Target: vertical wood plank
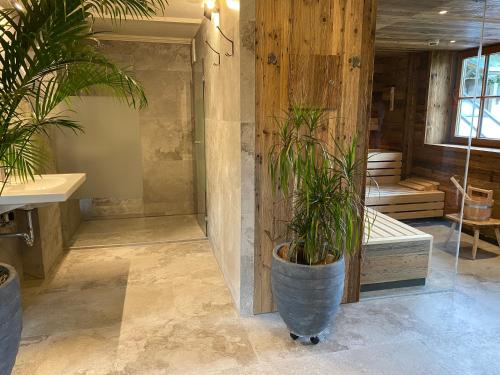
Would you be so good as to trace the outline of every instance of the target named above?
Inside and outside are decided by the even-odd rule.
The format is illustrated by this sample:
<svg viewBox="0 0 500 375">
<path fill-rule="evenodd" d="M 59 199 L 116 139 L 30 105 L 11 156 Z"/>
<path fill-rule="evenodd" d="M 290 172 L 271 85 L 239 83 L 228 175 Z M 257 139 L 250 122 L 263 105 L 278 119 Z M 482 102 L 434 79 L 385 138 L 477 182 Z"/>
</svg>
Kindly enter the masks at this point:
<svg viewBox="0 0 500 375">
<path fill-rule="evenodd" d="M 271 183 L 267 167 L 269 150 L 275 139 L 277 129 L 272 117 L 281 115 L 282 111 L 288 109 L 291 89 L 305 80 L 311 81 L 313 91 L 318 89 L 313 84 L 322 85 L 325 81 L 324 74 L 332 74 L 332 68 L 322 66 L 325 62 L 337 60 L 337 78 L 333 79 L 333 84 L 340 97 L 337 105 L 328 105 L 328 98 L 323 101 L 324 108 L 329 108 L 330 130 L 338 140 L 350 140 L 356 135 L 359 141 L 359 158 L 366 155 L 373 68 L 373 52 L 376 10 L 376 0 L 256 0 L 256 169 L 256 202 L 255 281 L 254 312 L 259 313 L 273 311 L 274 307 L 271 290 L 270 273 L 273 247 L 284 239 L 288 209 L 273 196 Z M 359 297 L 360 252 L 350 261 L 346 281 L 345 301 L 357 301 Z M 290 59 L 291 55 L 300 56 L 300 60 L 306 62 L 305 70 L 314 76 L 306 77 L 290 73 Z M 364 190 L 364 175 L 359 184 L 360 190 Z M 317 91 L 313 95 L 319 102 Z"/>
<path fill-rule="evenodd" d="M 411 174 L 411 170 L 413 154 L 413 139 L 412 135 L 414 130 L 415 119 L 417 98 L 417 82 L 416 55 L 411 54 L 408 60 L 407 87 L 406 92 L 405 115 L 403 133 L 402 155 L 403 153 L 402 177 L 403 179 L 408 178 Z"/>
<path fill-rule="evenodd" d="M 358 144 L 358 158 L 366 158 L 368 152 L 369 136 L 369 126 L 371 107 L 371 96 L 373 84 L 374 49 L 376 17 L 376 0 L 354 1 L 350 0 L 346 5 L 346 22 L 344 38 L 345 45 L 344 50 L 344 65 L 343 90 L 341 110 L 341 119 L 343 126 L 338 127 L 337 139 L 341 139 L 350 142 L 353 136 L 357 136 Z M 360 247 L 357 252 L 351 256 L 347 263 L 346 281 L 343 302 L 359 302 L 361 264 L 362 252 Z M 363 170 L 358 183 L 360 189 L 359 193 L 363 196 L 365 192 L 366 170 Z M 356 67 L 356 58 L 359 58 L 359 68 Z"/>
<path fill-rule="evenodd" d="M 452 51 L 433 51 L 431 54 L 431 67 L 430 75 L 429 90 L 426 133 L 425 142 L 431 144 L 442 143 L 446 143 L 449 127 L 450 129 L 451 114 L 450 109 L 452 108 L 451 104 L 452 94 L 451 82 L 452 66 Z"/>
</svg>

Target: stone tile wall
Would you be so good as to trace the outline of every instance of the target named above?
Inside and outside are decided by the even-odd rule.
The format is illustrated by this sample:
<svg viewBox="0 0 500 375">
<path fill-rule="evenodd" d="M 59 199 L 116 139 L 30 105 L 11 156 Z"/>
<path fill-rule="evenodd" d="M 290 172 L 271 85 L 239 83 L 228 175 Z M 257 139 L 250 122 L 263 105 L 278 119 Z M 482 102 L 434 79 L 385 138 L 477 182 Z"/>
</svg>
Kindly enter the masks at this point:
<svg viewBox="0 0 500 375">
<path fill-rule="evenodd" d="M 191 112 L 191 54 L 189 45 L 112 41 L 103 41 L 100 50 L 117 63 L 133 72 L 136 79 L 143 85 L 148 101 L 148 107 L 140 111 L 140 119 L 143 177 L 143 196 L 136 199 L 121 200 L 114 197 L 96 197 L 82 201 L 82 211 L 86 217 L 152 216 L 159 215 L 190 214 L 194 213 L 193 181 L 193 161 L 192 144 L 193 126 Z"/>
<path fill-rule="evenodd" d="M 255 7 L 254 1 L 241 2 L 240 12 L 228 8 L 225 4 L 221 4 L 220 15 L 220 27 L 225 34 L 234 41 L 235 49 L 234 56 L 229 57 L 224 54 L 230 51 L 231 45 L 221 35 L 213 23 L 205 19 L 196 37 L 196 55 L 198 59 L 203 59 L 205 75 L 205 101 L 207 176 L 207 192 L 208 236 L 212 245 L 214 252 L 238 310 L 245 316 L 253 313 L 253 274 L 255 210 L 254 169 L 255 157 L 254 153 L 255 135 L 255 57 L 254 53 Z M 221 55 L 221 66 L 215 66 L 218 57 L 206 45 L 207 40 Z"/>
</svg>

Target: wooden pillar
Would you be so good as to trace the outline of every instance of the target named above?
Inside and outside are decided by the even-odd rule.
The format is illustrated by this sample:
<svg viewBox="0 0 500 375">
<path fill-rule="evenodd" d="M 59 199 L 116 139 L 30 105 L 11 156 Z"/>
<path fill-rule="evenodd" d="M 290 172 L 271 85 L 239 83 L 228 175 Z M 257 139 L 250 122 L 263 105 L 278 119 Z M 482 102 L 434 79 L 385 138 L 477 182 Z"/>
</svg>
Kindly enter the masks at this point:
<svg viewBox="0 0 500 375">
<path fill-rule="evenodd" d="M 331 119 L 328 131 L 339 141 L 350 141 L 355 135 L 358 139 L 359 157 L 365 157 L 367 153 L 373 69 L 376 10 L 376 0 L 256 0 L 256 197 L 255 284 L 254 309 L 255 313 L 269 312 L 274 310 L 270 284 L 272 250 L 275 245 L 284 239 L 287 210 L 272 193 L 272 188 L 267 166 L 269 149 L 276 139 L 276 126 L 272 116 L 281 116 L 293 100 L 326 108 Z M 361 255 L 360 251 L 348 261 L 344 302 L 352 302 L 359 300 L 360 264 Z M 364 177 L 359 184 L 361 193 L 364 193 Z"/>
<path fill-rule="evenodd" d="M 448 130 L 450 129 L 452 101 L 452 75 L 453 51 L 432 51 L 431 55 L 430 78 L 428 96 L 428 106 L 425 142 L 431 144 L 446 143 L 448 136 Z"/>
</svg>

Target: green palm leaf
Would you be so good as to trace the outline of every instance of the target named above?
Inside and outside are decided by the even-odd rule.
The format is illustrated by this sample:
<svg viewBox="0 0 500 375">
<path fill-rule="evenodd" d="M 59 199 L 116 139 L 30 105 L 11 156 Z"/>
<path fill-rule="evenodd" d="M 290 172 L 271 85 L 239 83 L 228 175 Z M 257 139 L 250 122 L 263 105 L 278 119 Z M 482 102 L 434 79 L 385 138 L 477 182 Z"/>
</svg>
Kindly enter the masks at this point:
<svg viewBox="0 0 500 375">
<path fill-rule="evenodd" d="M 72 96 L 89 95 L 100 89 L 133 107 L 142 108 L 148 104 L 141 85 L 127 72 L 114 64 L 97 50 L 98 45 L 92 25 L 96 16 L 109 18 L 112 23 L 128 18 L 150 17 L 164 11 L 168 2 L 164 0 L 19 0 L 22 10 L 10 8 L 0 10 L 0 63 L 2 67 L 0 75 L 0 166 L 6 170 L 7 175 L 14 173 L 24 179 L 33 177 L 46 160 L 33 137 L 42 134 L 48 134 L 48 129 L 52 126 L 80 131 L 79 125 L 54 112 L 58 106 Z"/>
<path fill-rule="evenodd" d="M 289 224 L 289 229 L 292 235 L 289 257 L 297 262 L 308 264 L 326 262 L 328 258 L 336 260 L 356 250 L 362 241 L 364 208 L 358 184 L 363 178 L 364 160 L 356 157 L 356 138 L 349 145 L 338 144 L 332 136 L 331 144 L 335 144 L 335 152 L 329 152 L 328 145 L 322 140 L 320 132 L 325 122 L 325 112 L 321 109 L 294 105 L 283 120 L 276 119 L 278 130 L 278 142 L 271 148 L 269 158 L 269 171 L 274 190 L 278 191 L 291 203 L 293 214 Z"/>
</svg>

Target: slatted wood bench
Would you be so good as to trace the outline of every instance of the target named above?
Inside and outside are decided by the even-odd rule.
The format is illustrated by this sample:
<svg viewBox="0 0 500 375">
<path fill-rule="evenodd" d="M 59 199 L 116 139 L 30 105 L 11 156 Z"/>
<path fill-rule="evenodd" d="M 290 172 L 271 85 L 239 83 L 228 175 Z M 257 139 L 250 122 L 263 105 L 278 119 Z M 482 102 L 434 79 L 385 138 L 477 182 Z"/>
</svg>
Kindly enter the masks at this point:
<svg viewBox="0 0 500 375">
<path fill-rule="evenodd" d="M 364 256 L 361 269 L 361 291 L 367 291 L 424 285 L 428 274 L 428 268 L 433 239 L 432 235 L 423 232 L 386 215 L 367 208 L 366 216 L 371 225 L 369 230 L 365 230 L 364 237 Z"/>
<path fill-rule="evenodd" d="M 402 157 L 402 153 L 400 152 L 377 149 L 371 149 L 368 154 L 367 171 L 367 185 L 377 185 L 397 184 L 401 179 Z"/>
<path fill-rule="evenodd" d="M 367 185 L 365 201 L 366 206 L 388 215 L 396 219 L 411 219 L 437 217 L 442 217 L 444 213 L 444 205 L 445 193 L 438 190 L 419 190 L 406 186 L 402 186 L 398 184 L 401 179 L 401 160 L 402 156 L 400 152 L 380 150 L 370 150 L 367 169 Z"/>
<path fill-rule="evenodd" d="M 382 185 L 377 188 L 371 187 L 367 187 L 365 202 L 366 206 L 388 215 L 396 219 L 410 219 L 436 217 L 442 217 L 444 213 L 444 203 L 445 193 L 441 191 L 419 191 L 399 185 Z"/>
</svg>

